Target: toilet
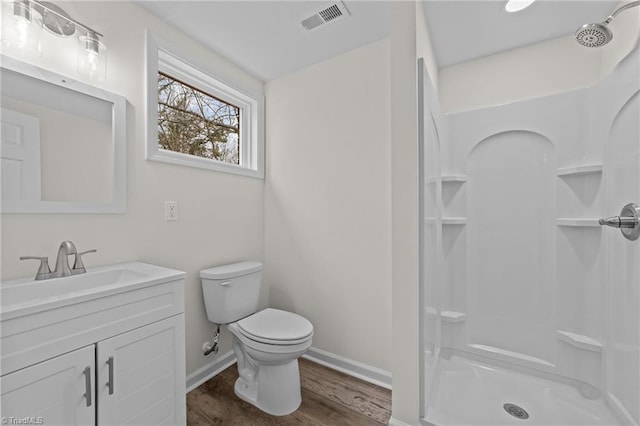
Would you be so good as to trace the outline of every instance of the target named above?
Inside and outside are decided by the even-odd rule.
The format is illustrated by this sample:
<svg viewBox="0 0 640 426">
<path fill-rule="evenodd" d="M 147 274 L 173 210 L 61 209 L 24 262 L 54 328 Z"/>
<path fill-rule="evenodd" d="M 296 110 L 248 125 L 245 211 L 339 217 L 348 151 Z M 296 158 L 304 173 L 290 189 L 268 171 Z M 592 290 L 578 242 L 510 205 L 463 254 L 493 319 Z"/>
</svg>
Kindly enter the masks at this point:
<svg viewBox="0 0 640 426">
<path fill-rule="evenodd" d="M 209 321 L 216 324 L 225 324 L 234 337 L 233 349 L 236 355 L 239 375 L 234 387 L 235 395 L 269 414 L 278 416 L 293 413 L 301 405 L 301 396 L 298 359 L 311 346 L 313 334 L 313 325 L 304 317 L 290 312 L 269 308 L 258 311 L 258 305 L 263 265 L 256 261 L 246 261 L 206 269 L 200 273 L 206 310 Z"/>
</svg>

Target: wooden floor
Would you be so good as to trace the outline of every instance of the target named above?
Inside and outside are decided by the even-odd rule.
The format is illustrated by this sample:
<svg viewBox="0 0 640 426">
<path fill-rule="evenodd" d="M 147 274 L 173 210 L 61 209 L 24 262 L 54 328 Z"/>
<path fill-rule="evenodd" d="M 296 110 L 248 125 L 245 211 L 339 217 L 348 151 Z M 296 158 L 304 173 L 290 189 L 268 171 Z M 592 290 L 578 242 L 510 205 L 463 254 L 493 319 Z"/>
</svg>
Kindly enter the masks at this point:
<svg viewBox="0 0 640 426">
<path fill-rule="evenodd" d="M 302 391 L 302 404 L 296 412 L 286 416 L 271 416 L 235 396 L 233 387 L 238 375 L 235 364 L 189 393 L 187 397 L 187 422 L 188 426 L 205 425 L 245 426 L 262 425 L 285 425 L 289 426 L 308 425 L 355 425 L 388 425 L 391 407 L 391 391 L 365 382 L 301 358 L 299 361 Z"/>
</svg>

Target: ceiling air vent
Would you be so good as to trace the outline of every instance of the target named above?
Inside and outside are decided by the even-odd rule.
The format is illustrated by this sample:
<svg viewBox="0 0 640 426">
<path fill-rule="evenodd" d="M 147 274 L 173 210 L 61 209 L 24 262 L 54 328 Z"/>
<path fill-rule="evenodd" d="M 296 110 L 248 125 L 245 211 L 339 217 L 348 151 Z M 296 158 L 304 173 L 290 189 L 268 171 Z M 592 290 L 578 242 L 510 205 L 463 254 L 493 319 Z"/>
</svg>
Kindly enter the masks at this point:
<svg viewBox="0 0 640 426">
<path fill-rule="evenodd" d="M 350 15 L 342 2 L 337 1 L 328 4 L 322 8 L 312 12 L 300 20 L 300 24 L 306 31 L 313 31 L 328 23 L 337 22 L 344 19 Z"/>
</svg>

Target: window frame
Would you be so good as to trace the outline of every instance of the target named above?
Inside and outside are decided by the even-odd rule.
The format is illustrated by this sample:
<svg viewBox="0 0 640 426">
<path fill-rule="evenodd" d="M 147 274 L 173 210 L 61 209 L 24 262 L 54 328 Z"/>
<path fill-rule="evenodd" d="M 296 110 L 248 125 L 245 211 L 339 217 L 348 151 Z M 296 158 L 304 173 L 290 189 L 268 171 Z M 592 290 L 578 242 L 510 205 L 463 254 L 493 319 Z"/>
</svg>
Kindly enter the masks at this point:
<svg viewBox="0 0 640 426">
<path fill-rule="evenodd" d="M 146 114 L 147 122 L 145 152 L 145 159 L 259 178 L 264 178 L 264 96 L 253 94 L 227 82 L 213 71 L 205 72 L 205 68 L 192 58 L 176 55 L 172 48 L 147 32 L 146 55 Z M 202 157 L 161 149 L 158 144 L 158 72 L 163 73 L 209 95 L 240 108 L 239 165 Z"/>
</svg>

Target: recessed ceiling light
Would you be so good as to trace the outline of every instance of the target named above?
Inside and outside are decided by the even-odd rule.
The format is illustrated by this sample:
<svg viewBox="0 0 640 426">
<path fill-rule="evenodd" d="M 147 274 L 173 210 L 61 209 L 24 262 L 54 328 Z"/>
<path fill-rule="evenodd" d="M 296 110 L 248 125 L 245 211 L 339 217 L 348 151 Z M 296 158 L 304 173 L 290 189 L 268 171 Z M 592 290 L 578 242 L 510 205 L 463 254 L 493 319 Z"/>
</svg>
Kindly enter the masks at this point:
<svg viewBox="0 0 640 426">
<path fill-rule="evenodd" d="M 508 0 L 505 6 L 505 10 L 508 12 L 517 12 L 522 10 L 530 6 L 536 0 Z"/>
</svg>

